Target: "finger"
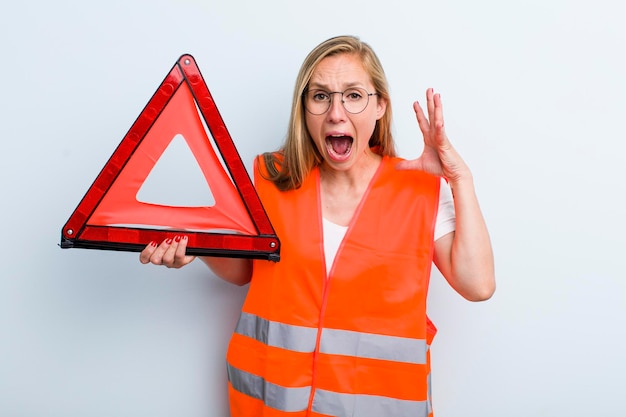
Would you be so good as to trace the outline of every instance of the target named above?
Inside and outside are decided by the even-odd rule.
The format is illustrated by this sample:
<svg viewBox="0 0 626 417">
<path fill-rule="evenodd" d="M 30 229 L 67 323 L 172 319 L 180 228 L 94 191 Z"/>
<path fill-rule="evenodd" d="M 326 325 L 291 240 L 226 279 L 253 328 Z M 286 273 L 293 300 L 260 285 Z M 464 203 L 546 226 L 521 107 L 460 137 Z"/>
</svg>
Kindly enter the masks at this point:
<svg viewBox="0 0 626 417">
<path fill-rule="evenodd" d="M 186 248 L 188 239 L 187 236 L 176 236 L 174 239 L 174 243 L 170 250 L 174 249 L 173 260 L 171 265 L 168 266 L 175 268 L 179 268 L 185 265 L 191 261 L 187 259 L 186 254 Z"/>
<path fill-rule="evenodd" d="M 163 265 L 163 258 L 165 254 L 170 247 L 172 243 L 173 239 L 172 238 L 168 238 L 161 243 L 153 253 L 150 258 L 150 262 L 156 265 Z"/>
<path fill-rule="evenodd" d="M 395 165 L 396 169 L 401 170 L 421 170 L 423 165 L 420 157 L 419 159 L 409 160 L 403 160 L 399 162 Z"/>
<path fill-rule="evenodd" d="M 441 149 L 449 145 L 447 135 L 445 131 L 445 126 L 444 121 L 442 100 L 440 94 L 436 94 L 433 98 L 435 108 L 434 113 L 435 111 L 433 122 L 432 120 L 431 126 L 435 135 L 436 142 L 438 143 L 438 147 Z"/>
<path fill-rule="evenodd" d="M 188 236 L 177 236 L 178 240 L 178 245 L 176 250 L 175 257 L 176 259 L 180 259 L 181 261 L 185 258 L 186 252 L 186 248 L 188 240 Z"/>
<path fill-rule="evenodd" d="M 142 264 L 146 264 L 150 262 L 150 259 L 154 252 L 157 248 L 157 244 L 155 241 L 151 241 L 144 249 L 140 254 L 139 259 Z"/>
<path fill-rule="evenodd" d="M 189 263 L 196 258 L 193 256 L 186 256 L 186 252 L 188 241 L 188 236 L 185 235 L 181 238 L 175 255 L 176 263 L 181 266 L 183 266 Z"/>
<path fill-rule="evenodd" d="M 434 103 L 434 89 L 432 88 L 428 88 L 426 93 L 428 117 L 430 121 L 433 121 L 434 119 L 435 106 Z"/>
<path fill-rule="evenodd" d="M 417 121 L 421 131 L 425 136 L 429 131 L 429 126 L 430 128 L 429 122 L 420 105 L 419 102 L 415 101 L 413 105 L 414 110 L 416 114 Z"/>
<path fill-rule="evenodd" d="M 163 255 L 161 260 L 161 264 L 169 268 L 174 267 L 176 251 L 179 245 L 180 240 L 180 236 L 176 236 L 172 239 L 169 239 L 169 246 Z"/>
<path fill-rule="evenodd" d="M 442 100 L 440 94 L 436 94 L 433 96 L 434 112 L 434 120 L 434 124 L 437 129 L 441 129 L 444 127 L 443 110 Z"/>
</svg>

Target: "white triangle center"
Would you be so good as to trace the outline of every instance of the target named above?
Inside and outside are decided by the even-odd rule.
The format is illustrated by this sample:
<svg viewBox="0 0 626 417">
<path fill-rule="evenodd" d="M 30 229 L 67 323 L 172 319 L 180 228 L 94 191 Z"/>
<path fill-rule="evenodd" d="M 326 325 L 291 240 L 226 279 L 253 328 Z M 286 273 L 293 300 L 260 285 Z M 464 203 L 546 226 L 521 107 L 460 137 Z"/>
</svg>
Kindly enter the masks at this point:
<svg viewBox="0 0 626 417">
<path fill-rule="evenodd" d="M 181 207 L 202 207 L 213 206 L 215 202 L 213 195 L 201 169 L 186 141 L 181 134 L 177 134 L 172 140 L 154 166 L 137 193 L 136 197 L 139 202 L 168 206 Z"/>
</svg>

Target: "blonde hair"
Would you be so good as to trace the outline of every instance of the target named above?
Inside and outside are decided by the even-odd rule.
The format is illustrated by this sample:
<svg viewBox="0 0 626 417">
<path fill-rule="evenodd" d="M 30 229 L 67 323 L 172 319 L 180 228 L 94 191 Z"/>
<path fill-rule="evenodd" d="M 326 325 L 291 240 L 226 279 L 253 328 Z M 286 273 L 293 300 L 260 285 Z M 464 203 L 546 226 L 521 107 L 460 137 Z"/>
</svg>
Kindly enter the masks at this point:
<svg viewBox="0 0 626 417">
<path fill-rule="evenodd" d="M 374 151 L 382 156 L 395 156 L 395 146 L 391 131 L 392 115 L 388 83 L 380 61 L 370 46 L 355 36 L 337 36 L 329 39 L 321 43 L 310 52 L 302 64 L 295 83 L 291 113 L 287 135 L 285 142 L 278 153 L 265 153 L 263 156 L 267 173 L 266 178 L 271 181 L 282 191 L 290 190 L 299 188 L 306 177 L 314 167 L 322 163 L 322 157 L 314 144 L 306 126 L 302 96 L 307 87 L 313 73 L 319 63 L 326 57 L 342 54 L 353 54 L 361 59 L 364 68 L 369 75 L 379 98 L 386 101 L 387 105 L 385 113 L 377 122 L 369 144 Z"/>
</svg>

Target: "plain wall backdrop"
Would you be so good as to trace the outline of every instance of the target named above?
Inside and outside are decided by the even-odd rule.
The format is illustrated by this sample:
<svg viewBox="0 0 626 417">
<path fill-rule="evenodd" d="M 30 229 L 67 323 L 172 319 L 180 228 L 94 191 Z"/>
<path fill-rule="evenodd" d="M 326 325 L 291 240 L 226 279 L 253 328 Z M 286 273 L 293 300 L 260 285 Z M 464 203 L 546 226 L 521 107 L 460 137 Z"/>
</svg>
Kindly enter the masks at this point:
<svg viewBox="0 0 626 417">
<path fill-rule="evenodd" d="M 469 303 L 452 291 L 437 271 L 433 272 L 428 312 L 440 331 L 432 347 L 434 408 L 438 417 L 625 416 L 626 286 L 623 264 L 626 235 L 624 212 L 626 84 L 624 6 L 616 1 L 533 0 L 504 2 L 492 0 L 419 2 L 366 0 L 299 2 L 284 1 L 116 0 L 86 2 L 6 1 L 0 7 L 0 141 L 0 184 L 3 236 L 0 242 L 0 416 L 50 417 L 117 416 L 227 416 L 225 350 L 246 291 L 218 280 L 198 261 L 181 270 L 139 265 L 137 253 L 58 248 L 61 228 L 177 58 L 185 52 L 194 55 L 247 168 L 257 153 L 278 148 L 285 135 L 295 74 L 308 51 L 327 37 L 353 33 L 372 45 L 382 60 L 391 85 L 396 137 L 401 156 L 413 159 L 421 153 L 422 140 L 411 106 L 430 86 L 442 93 L 448 136 L 470 166 L 495 250 L 498 288 L 494 298 L 484 303 Z M 171 181 L 161 188 L 165 199 L 186 182 L 174 168 Z"/>
</svg>

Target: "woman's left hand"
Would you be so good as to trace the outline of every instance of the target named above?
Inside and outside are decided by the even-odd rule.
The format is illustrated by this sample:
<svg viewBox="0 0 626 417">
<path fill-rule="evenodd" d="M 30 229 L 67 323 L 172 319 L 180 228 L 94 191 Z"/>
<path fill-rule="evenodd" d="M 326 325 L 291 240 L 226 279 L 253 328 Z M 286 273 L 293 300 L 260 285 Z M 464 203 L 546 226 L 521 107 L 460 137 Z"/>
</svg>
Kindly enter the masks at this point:
<svg viewBox="0 0 626 417">
<path fill-rule="evenodd" d="M 424 171 L 431 174 L 444 177 L 454 183 L 470 173 L 468 168 L 460 156 L 452 146 L 445 132 L 442 103 L 440 94 L 434 92 L 433 88 L 429 88 L 426 92 L 428 118 L 417 100 L 413 105 L 419 127 L 422 133 L 424 140 L 424 147 L 422 155 L 418 159 L 404 161 L 397 165 L 399 169 L 414 169 Z"/>
</svg>

